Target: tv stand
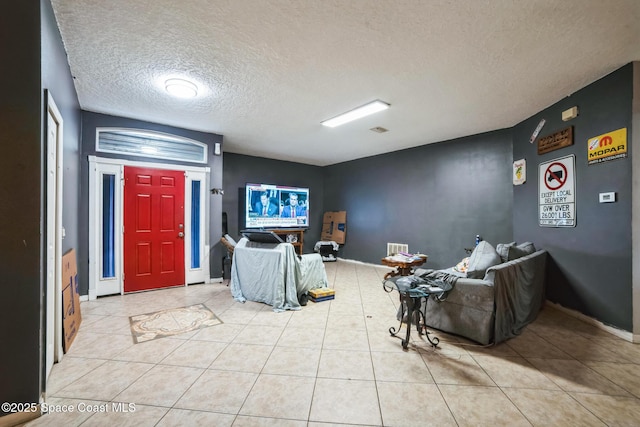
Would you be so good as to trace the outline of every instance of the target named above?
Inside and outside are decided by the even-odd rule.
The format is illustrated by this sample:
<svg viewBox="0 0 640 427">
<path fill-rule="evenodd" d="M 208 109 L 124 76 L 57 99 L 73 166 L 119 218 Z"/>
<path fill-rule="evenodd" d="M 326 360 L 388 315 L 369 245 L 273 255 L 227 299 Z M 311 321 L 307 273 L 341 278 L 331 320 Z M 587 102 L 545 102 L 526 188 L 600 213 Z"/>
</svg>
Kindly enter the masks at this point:
<svg viewBox="0 0 640 427">
<path fill-rule="evenodd" d="M 287 235 L 295 235 L 297 242 L 290 242 L 294 247 L 294 248 L 299 255 L 303 255 L 303 243 L 304 233 L 307 229 L 288 229 L 285 228 L 281 229 L 268 229 L 265 231 L 270 231 L 278 235 L 283 241 L 287 242 Z"/>
</svg>

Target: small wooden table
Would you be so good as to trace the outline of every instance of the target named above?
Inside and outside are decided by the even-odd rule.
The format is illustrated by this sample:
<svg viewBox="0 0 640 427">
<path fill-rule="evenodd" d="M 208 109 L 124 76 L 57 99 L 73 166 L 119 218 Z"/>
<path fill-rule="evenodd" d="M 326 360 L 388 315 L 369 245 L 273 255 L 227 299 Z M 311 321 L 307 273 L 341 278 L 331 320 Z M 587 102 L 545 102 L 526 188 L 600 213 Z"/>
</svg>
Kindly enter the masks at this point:
<svg viewBox="0 0 640 427">
<path fill-rule="evenodd" d="M 384 280 L 393 277 L 400 275 L 401 276 L 406 276 L 411 275 L 413 267 L 416 267 L 424 264 L 427 260 L 428 256 L 426 255 L 421 255 L 416 259 L 405 261 L 401 261 L 395 260 L 389 257 L 382 258 L 381 262 L 385 265 L 396 268 L 396 270 L 389 272 L 384 276 Z"/>
</svg>

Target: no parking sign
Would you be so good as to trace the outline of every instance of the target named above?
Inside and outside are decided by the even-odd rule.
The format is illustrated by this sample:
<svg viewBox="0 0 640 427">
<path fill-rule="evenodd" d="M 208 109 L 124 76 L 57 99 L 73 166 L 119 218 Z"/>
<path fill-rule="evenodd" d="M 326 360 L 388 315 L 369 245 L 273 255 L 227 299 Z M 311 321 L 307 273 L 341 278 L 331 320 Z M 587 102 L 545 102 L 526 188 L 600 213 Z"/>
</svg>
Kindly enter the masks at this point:
<svg viewBox="0 0 640 427">
<path fill-rule="evenodd" d="M 575 176 L 574 171 L 575 159 L 574 155 L 564 157 L 539 164 L 539 225 L 551 227 L 575 227 L 576 222 L 575 201 Z"/>
</svg>

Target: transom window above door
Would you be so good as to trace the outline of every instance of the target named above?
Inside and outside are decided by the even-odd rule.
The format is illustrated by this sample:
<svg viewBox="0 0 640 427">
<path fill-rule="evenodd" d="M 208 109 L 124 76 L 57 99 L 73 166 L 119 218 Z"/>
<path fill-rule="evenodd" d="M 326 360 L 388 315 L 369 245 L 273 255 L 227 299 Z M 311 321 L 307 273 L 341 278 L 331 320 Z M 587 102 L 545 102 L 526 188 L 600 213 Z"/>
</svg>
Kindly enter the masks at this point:
<svg viewBox="0 0 640 427">
<path fill-rule="evenodd" d="M 207 163 L 207 145 L 197 141 L 182 137 L 154 131 L 122 128 L 97 128 L 96 145 L 96 151 L 115 154 L 120 154 L 159 159 L 177 160 L 198 163 Z"/>
</svg>

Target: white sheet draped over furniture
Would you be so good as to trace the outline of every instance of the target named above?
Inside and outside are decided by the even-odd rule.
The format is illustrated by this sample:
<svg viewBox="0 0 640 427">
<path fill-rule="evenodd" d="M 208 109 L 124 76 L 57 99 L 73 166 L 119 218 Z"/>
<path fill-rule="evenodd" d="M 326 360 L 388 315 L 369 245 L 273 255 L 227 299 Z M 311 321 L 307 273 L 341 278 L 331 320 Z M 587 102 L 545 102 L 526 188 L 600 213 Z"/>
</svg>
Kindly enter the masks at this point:
<svg viewBox="0 0 640 427">
<path fill-rule="evenodd" d="M 235 246 L 231 271 L 230 289 L 235 300 L 242 302 L 247 300 L 266 303 L 273 306 L 274 311 L 297 310 L 301 308 L 297 296 L 307 292 L 311 289 L 329 286 L 323 262 L 319 254 L 309 254 L 298 257 L 293 246 L 289 243 L 276 244 L 252 242 L 243 237 Z"/>
</svg>

